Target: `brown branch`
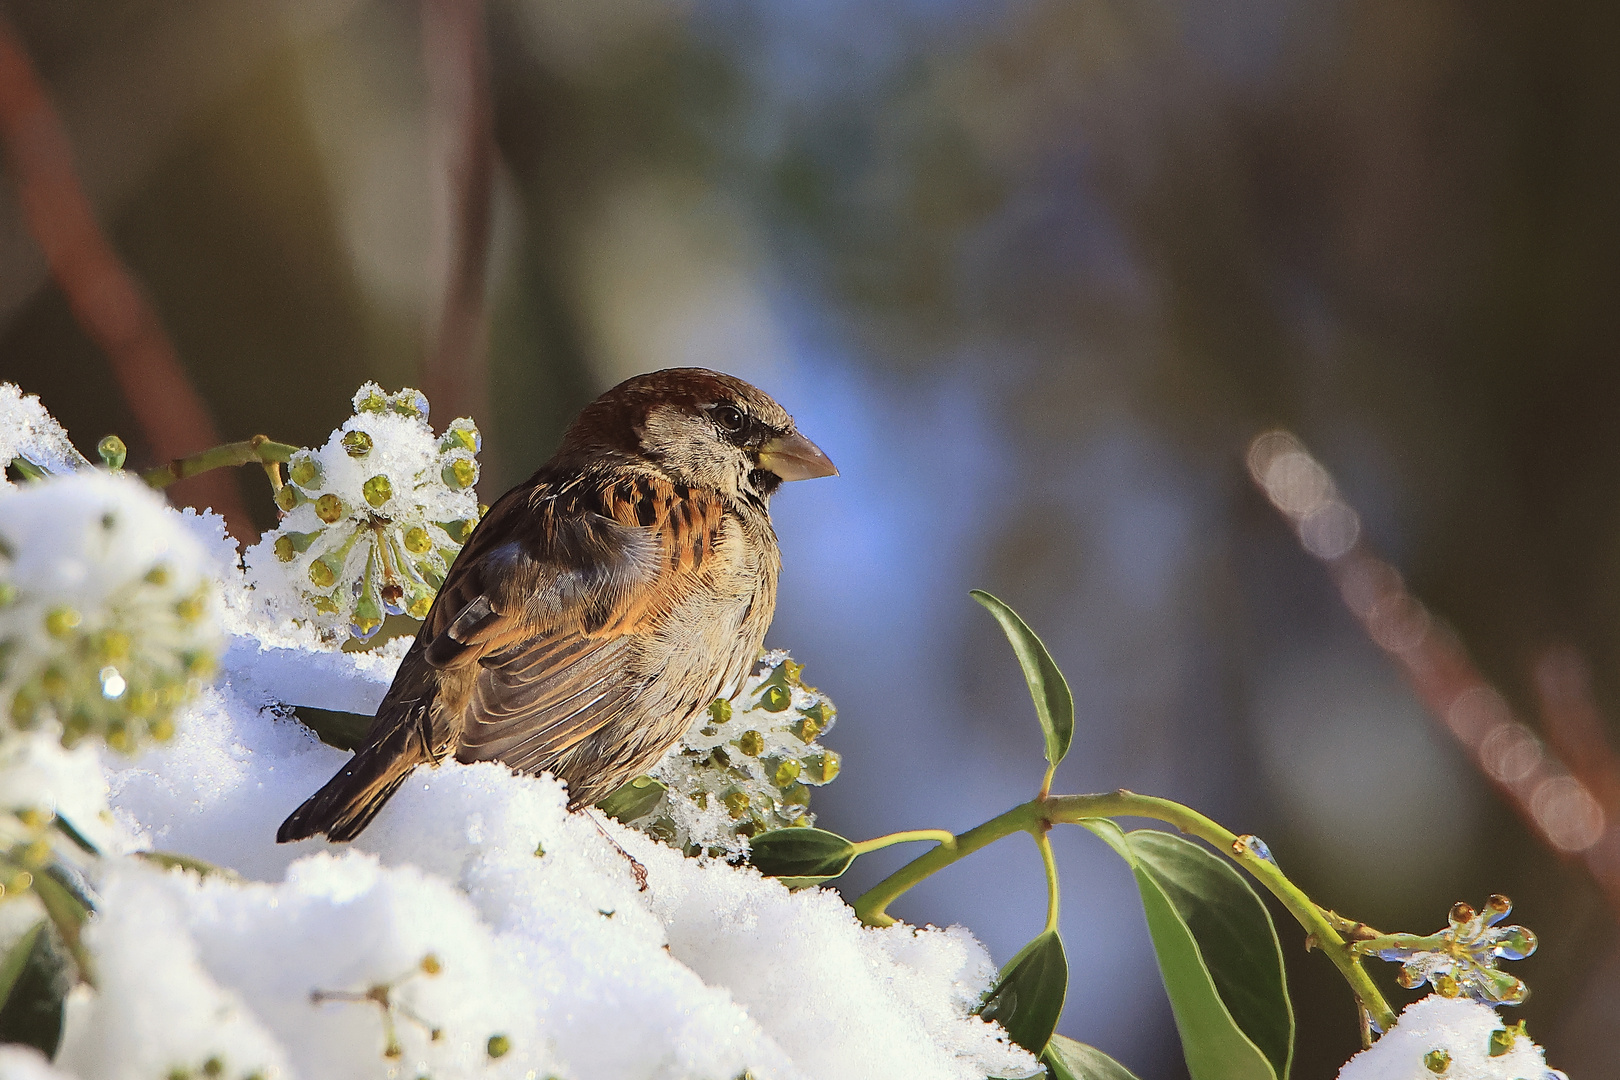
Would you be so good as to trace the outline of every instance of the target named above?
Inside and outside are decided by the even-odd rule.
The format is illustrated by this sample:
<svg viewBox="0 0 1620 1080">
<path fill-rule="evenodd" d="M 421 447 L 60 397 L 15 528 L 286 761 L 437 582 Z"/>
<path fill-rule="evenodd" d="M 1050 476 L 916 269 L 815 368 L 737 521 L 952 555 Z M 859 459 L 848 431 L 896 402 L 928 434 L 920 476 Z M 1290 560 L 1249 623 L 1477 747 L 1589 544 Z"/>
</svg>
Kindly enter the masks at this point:
<svg viewBox="0 0 1620 1080">
<path fill-rule="evenodd" d="M 1579 742 L 1582 756 L 1573 767 L 1514 715 L 1507 701 L 1474 665 L 1461 641 L 1408 590 L 1395 568 L 1375 554 L 1362 536 L 1359 516 L 1340 495 L 1330 475 L 1293 434 L 1272 430 L 1253 440 L 1247 460 L 1254 481 L 1294 528 L 1303 546 L 1327 565 L 1345 602 L 1374 642 L 1401 668 L 1419 699 L 1538 838 L 1565 859 L 1585 867 L 1620 917 L 1620 813 L 1602 797 L 1620 786 L 1613 755 L 1593 715 L 1582 717 L 1584 686 L 1566 669 L 1544 668 L 1537 674 L 1549 727 L 1568 756 Z"/>
<path fill-rule="evenodd" d="M 79 324 L 107 355 L 110 367 L 155 457 L 175 459 L 221 442 L 204 402 L 192 385 L 152 305 L 101 231 L 75 170 L 68 136 L 13 27 L 0 13 L 0 132 L 25 218 Z M 220 512 L 237 538 L 250 542 L 257 539 L 234 476 L 219 472 L 190 482 L 187 501 L 208 505 Z"/>
<path fill-rule="evenodd" d="M 433 280 L 443 282 L 443 298 L 436 343 L 423 363 L 421 389 L 442 416 L 486 418 L 489 399 L 487 363 L 486 270 L 491 234 L 495 154 L 488 51 L 483 0 L 421 0 L 421 29 L 428 88 L 434 206 L 432 252 Z"/>
</svg>

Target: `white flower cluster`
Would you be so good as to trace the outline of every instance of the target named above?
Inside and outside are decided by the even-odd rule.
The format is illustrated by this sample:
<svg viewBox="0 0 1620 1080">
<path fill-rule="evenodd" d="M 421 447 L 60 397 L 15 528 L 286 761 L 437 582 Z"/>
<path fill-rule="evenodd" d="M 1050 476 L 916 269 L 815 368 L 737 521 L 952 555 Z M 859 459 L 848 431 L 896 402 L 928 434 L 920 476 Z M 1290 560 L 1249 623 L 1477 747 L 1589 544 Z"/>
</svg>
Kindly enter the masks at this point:
<svg viewBox="0 0 1620 1080">
<path fill-rule="evenodd" d="M 766 652 L 733 700 L 716 700 L 648 776 L 635 779 L 601 804 L 606 812 L 690 854 L 741 856 L 747 853 L 747 837 L 772 829 L 812 824 L 809 787 L 830 783 L 840 770 L 840 757 L 816 742 L 835 722 L 835 710 L 829 698 L 801 681 L 802 668 L 782 651 Z"/>
<path fill-rule="evenodd" d="M 1397 1023 L 1370 1048 L 1358 1054 L 1342 1067 L 1338 1080 L 1526 1080 L 1567 1080 L 1563 1073 L 1547 1066 L 1542 1048 L 1536 1045 L 1526 1032 L 1523 1023 L 1507 1025 L 1494 1009 L 1463 997 L 1447 998 L 1436 994 L 1419 999 L 1404 1009 Z"/>
<path fill-rule="evenodd" d="M 164 740 L 173 733 L 175 711 L 192 698 L 214 667 L 220 641 L 216 583 L 206 575 L 206 559 L 198 542 L 157 495 L 134 478 L 88 469 L 0 493 L 0 709 L 12 728 L 27 729 L 54 722 L 67 746 L 91 734 L 128 753 L 147 737 Z"/>
<path fill-rule="evenodd" d="M 449 566 L 481 513 L 473 486 L 478 478 L 479 433 L 471 420 L 458 418 L 437 439 L 428 423 L 428 401 L 409 387 L 393 395 L 368 382 L 354 397 L 355 414 L 320 449 L 298 451 L 289 463 L 288 481 L 275 496 L 284 520 L 243 556 L 250 584 L 273 616 L 311 623 L 329 640 L 346 633 L 365 641 L 373 636 L 389 613 L 424 618 Z"/>
</svg>

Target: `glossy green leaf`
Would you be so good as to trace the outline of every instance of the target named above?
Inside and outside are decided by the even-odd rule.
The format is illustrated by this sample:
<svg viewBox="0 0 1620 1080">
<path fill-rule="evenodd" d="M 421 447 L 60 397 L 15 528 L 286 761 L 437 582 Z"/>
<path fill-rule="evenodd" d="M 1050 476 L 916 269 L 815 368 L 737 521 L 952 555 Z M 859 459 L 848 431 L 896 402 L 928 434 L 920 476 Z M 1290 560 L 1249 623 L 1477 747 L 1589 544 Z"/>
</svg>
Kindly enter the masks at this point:
<svg viewBox="0 0 1620 1080">
<path fill-rule="evenodd" d="M 12 947 L 0 963 L 0 1043 L 18 1043 L 33 1046 L 49 1057 L 54 1055 L 60 1042 L 63 1020 L 63 1000 L 73 983 L 72 964 L 49 921 L 42 919 L 26 932 Z"/>
<path fill-rule="evenodd" d="M 1047 1067 L 1051 1080 L 1138 1080 L 1131 1072 L 1108 1055 L 1090 1046 L 1054 1033 L 1042 1055 L 1042 1061 Z"/>
<path fill-rule="evenodd" d="M 979 1010 L 982 1018 L 1000 1023 L 1013 1042 L 1038 1055 L 1043 1051 L 1051 1037 L 1063 1008 L 1068 978 L 1066 955 L 1059 934 L 1047 930 L 1028 943 L 1003 969 Z"/>
<path fill-rule="evenodd" d="M 218 876 L 226 880 L 240 880 L 240 875 L 233 869 L 216 865 L 195 857 L 166 851 L 143 851 L 133 853 L 142 860 L 167 869 L 177 868 L 196 873 L 203 877 Z"/>
<path fill-rule="evenodd" d="M 322 742 L 341 750 L 354 750 L 362 743 L 374 717 L 302 706 L 298 706 L 295 711 L 297 719 L 316 734 Z"/>
<path fill-rule="evenodd" d="M 1292 1052 L 1293 1022 L 1276 934 L 1264 905 L 1232 867 L 1194 843 L 1158 830 L 1143 830 L 1125 835 L 1112 820 L 1098 819 L 1080 823 L 1105 841 L 1133 868 L 1161 973 L 1174 1013 L 1192 1080 L 1286 1080 Z"/>
<path fill-rule="evenodd" d="M 611 818 L 626 823 L 636 820 L 653 811 L 666 792 L 668 786 L 650 777 L 641 776 L 628 781 L 596 804 L 597 808 Z"/>
<path fill-rule="evenodd" d="M 857 850 L 853 842 L 832 832 L 813 828 L 796 827 L 763 832 L 750 840 L 749 862 L 763 873 L 777 878 L 790 888 L 802 888 L 820 884 L 844 873 L 856 858 Z"/>
<path fill-rule="evenodd" d="M 1013 648 L 1024 674 L 1044 734 L 1046 759 L 1054 769 L 1067 754 L 1072 741 L 1074 722 L 1073 698 L 1069 686 L 1041 640 L 1011 608 L 994 596 L 981 590 L 973 590 L 970 595 L 996 618 Z"/>
</svg>

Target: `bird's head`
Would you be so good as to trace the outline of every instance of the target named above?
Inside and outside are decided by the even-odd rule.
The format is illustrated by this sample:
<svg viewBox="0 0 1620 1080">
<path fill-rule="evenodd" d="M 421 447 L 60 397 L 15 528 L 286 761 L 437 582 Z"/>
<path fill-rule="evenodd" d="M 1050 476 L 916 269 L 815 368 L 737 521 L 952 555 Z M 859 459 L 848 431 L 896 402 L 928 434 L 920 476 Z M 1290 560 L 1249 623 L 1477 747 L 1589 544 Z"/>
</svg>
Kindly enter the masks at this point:
<svg viewBox="0 0 1620 1080">
<path fill-rule="evenodd" d="M 704 368 L 666 369 L 634 377 L 612 388 L 585 408 L 564 437 L 563 454 L 626 456 L 650 463 L 677 482 L 718 490 L 734 498 L 764 503 L 782 482 L 837 474 L 835 466 L 816 445 L 797 432 L 793 419 L 772 397 L 741 379 Z"/>
</svg>

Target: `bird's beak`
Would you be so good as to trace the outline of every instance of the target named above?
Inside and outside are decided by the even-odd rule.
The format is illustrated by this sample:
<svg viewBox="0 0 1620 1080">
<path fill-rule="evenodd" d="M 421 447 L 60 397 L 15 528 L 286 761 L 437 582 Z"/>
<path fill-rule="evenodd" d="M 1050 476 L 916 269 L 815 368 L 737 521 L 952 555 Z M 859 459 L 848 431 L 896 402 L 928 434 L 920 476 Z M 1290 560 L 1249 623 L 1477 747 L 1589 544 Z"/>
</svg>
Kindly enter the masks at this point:
<svg viewBox="0 0 1620 1080">
<path fill-rule="evenodd" d="M 791 481 L 837 475 L 839 471 L 821 449 L 800 434 L 795 432 L 774 437 L 761 446 L 758 453 L 759 468 L 773 473 L 784 481 Z"/>
</svg>

